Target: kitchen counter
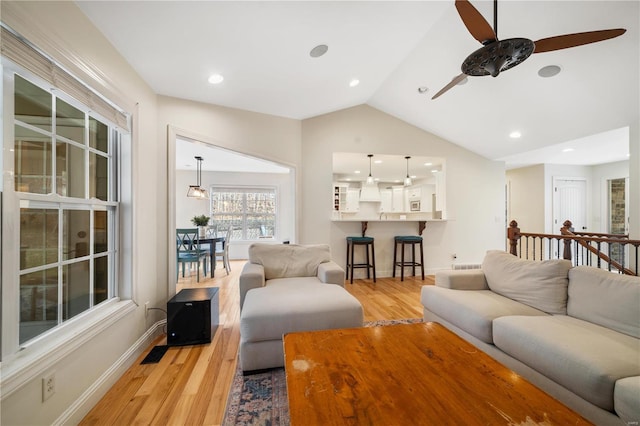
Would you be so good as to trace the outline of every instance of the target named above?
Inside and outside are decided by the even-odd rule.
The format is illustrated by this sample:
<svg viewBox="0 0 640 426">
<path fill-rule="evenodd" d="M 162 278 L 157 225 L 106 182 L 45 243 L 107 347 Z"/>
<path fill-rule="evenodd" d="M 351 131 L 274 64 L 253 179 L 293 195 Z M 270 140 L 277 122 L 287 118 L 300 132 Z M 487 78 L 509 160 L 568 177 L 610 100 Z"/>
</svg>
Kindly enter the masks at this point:
<svg viewBox="0 0 640 426">
<path fill-rule="evenodd" d="M 426 227 L 426 222 L 446 222 L 446 219 L 427 219 L 423 217 L 416 217 L 417 215 L 413 217 L 409 216 L 403 219 L 397 218 L 390 218 L 386 219 L 382 218 L 373 218 L 369 219 L 361 218 L 336 218 L 332 219 L 332 222 L 361 222 L 362 231 L 362 235 L 364 236 L 368 226 L 368 222 L 377 222 L 375 223 L 384 222 L 418 222 L 418 235 L 421 235 Z"/>
</svg>

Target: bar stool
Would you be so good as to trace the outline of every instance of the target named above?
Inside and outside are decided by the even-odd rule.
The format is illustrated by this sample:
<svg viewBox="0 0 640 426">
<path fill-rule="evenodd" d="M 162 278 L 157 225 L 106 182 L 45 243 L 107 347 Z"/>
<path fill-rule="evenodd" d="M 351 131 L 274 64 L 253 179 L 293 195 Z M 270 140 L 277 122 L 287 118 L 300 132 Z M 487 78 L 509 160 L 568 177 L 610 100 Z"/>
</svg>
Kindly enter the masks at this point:
<svg viewBox="0 0 640 426">
<path fill-rule="evenodd" d="M 353 276 L 355 268 L 366 268 L 367 272 L 367 279 L 370 279 L 370 270 L 373 270 L 373 282 L 376 282 L 375 258 L 374 245 L 374 237 L 366 237 L 347 237 L 347 250 L 346 273 L 346 277 L 348 280 L 350 275 L 350 283 L 353 284 Z M 365 263 L 355 263 L 354 256 L 354 248 L 358 245 L 365 246 Z"/>
<path fill-rule="evenodd" d="M 424 269 L 423 262 L 424 264 L 423 251 L 423 238 L 420 236 L 394 236 L 394 256 L 393 277 L 396 277 L 396 267 L 400 266 L 401 270 L 401 281 L 404 281 L 404 268 L 408 266 L 412 266 L 412 274 L 415 276 L 417 266 L 421 267 L 421 276 L 424 281 Z M 411 245 L 412 257 L 410 261 L 405 258 L 405 245 Z M 419 244 L 420 252 L 420 262 L 416 262 L 416 252 L 415 248 L 416 244 Z M 397 261 L 397 251 L 398 245 L 401 245 L 401 261 Z"/>
</svg>

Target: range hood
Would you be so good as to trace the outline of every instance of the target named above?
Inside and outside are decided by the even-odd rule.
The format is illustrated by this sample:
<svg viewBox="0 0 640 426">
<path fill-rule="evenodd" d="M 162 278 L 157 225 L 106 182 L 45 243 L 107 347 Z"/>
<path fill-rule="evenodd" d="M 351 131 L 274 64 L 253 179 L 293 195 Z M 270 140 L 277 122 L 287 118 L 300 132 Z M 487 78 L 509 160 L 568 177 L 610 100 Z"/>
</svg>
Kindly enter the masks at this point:
<svg viewBox="0 0 640 426">
<path fill-rule="evenodd" d="M 380 202 L 381 200 L 380 192 L 377 184 L 373 183 L 372 184 L 364 183 L 360 192 L 360 197 L 359 202 Z"/>
</svg>

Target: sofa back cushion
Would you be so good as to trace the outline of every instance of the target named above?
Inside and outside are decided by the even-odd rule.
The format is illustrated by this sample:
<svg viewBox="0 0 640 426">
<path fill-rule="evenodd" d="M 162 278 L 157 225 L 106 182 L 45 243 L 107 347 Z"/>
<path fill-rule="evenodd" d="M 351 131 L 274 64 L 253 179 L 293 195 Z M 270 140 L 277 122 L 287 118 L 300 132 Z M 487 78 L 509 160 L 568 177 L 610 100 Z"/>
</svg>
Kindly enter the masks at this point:
<svg viewBox="0 0 640 426">
<path fill-rule="evenodd" d="M 331 260 L 329 245 L 324 244 L 318 245 L 305 245 L 253 243 L 249 248 L 249 262 L 263 265 L 266 280 L 277 278 L 308 277 L 317 275 L 318 265 Z"/>
<path fill-rule="evenodd" d="M 568 260 L 559 259 L 540 261 L 524 260 L 503 251 L 492 251 L 487 252 L 482 266 L 489 288 L 493 291 L 504 296 L 540 310 L 552 314 L 566 314 L 568 278 L 568 274 L 571 264 Z"/>
<path fill-rule="evenodd" d="M 569 280 L 567 312 L 570 316 L 603 326 L 640 339 L 640 277 L 617 274 L 587 266 L 579 266 L 572 269 L 569 273 Z"/>
</svg>

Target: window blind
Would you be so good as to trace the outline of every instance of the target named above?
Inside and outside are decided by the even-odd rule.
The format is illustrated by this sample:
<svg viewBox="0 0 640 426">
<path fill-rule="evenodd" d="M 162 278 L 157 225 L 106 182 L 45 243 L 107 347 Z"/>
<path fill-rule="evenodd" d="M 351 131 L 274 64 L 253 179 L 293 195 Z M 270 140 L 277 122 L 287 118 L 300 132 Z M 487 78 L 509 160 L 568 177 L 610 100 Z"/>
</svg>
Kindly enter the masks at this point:
<svg viewBox="0 0 640 426">
<path fill-rule="evenodd" d="M 42 53 L 25 40 L 11 31 L 3 25 L 1 29 L 0 43 L 2 55 L 19 65 L 27 69 L 36 75 L 88 107 L 93 111 L 129 133 L 130 130 L 128 116 L 113 104 L 68 72 L 53 60 Z"/>
</svg>

